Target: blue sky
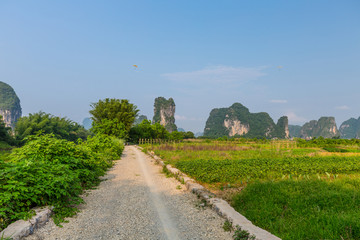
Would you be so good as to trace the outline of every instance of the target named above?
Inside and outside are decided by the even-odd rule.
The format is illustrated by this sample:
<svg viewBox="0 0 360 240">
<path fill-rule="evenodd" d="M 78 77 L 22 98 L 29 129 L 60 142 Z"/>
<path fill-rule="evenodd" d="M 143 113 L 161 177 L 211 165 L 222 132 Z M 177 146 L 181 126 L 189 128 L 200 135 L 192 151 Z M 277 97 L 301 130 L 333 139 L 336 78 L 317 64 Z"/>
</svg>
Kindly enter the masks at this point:
<svg viewBox="0 0 360 240">
<path fill-rule="evenodd" d="M 197 132 L 203 130 L 211 109 L 229 106 L 235 102 L 239 102 L 248 107 L 251 112 L 268 112 L 275 121 L 282 115 L 287 115 L 291 124 L 300 124 L 324 116 L 334 116 L 339 124 L 351 117 L 360 117 L 359 93 L 360 85 L 360 0 L 333 1 L 329 0 L 270 1 L 266 0 L 250 1 L 93 1 L 19 1 L 1 0 L 0 5 L 0 80 L 13 86 L 21 100 L 24 115 L 42 110 L 80 122 L 89 115 L 90 103 L 106 98 L 126 98 L 138 106 L 142 113 L 152 118 L 154 98 L 161 96 L 174 98 L 176 105 L 176 124 L 180 127 Z M 136 70 L 131 66 L 135 64 L 139 66 Z"/>
</svg>

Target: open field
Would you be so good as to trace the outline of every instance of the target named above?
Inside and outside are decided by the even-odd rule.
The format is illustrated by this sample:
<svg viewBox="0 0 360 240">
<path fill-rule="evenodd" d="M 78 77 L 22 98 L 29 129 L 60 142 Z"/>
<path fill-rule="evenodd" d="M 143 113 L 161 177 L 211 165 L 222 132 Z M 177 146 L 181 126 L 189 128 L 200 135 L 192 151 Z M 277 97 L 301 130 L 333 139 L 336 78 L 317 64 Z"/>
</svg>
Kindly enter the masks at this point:
<svg viewBox="0 0 360 240">
<path fill-rule="evenodd" d="M 360 157 L 358 141 L 335 140 L 295 141 L 269 141 L 265 140 L 215 141 L 207 140 L 164 145 L 145 145 L 146 150 L 153 151 L 168 163 L 173 165 L 206 186 L 219 195 L 229 200 L 236 210 L 243 214 L 257 225 L 284 239 L 360 239 L 360 224 L 358 220 L 360 200 Z"/>
</svg>

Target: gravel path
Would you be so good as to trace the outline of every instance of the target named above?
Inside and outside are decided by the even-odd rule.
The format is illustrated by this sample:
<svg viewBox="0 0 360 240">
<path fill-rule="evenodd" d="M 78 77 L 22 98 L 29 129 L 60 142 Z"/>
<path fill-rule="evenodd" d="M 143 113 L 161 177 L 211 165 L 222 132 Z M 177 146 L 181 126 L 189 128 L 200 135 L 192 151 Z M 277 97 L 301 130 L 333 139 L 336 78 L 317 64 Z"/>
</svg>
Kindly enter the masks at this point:
<svg viewBox="0 0 360 240">
<path fill-rule="evenodd" d="M 171 240 L 184 239 L 232 239 L 230 233 L 223 231 L 222 226 L 225 221 L 209 208 L 203 208 L 196 196 L 186 191 L 184 186 L 173 178 L 167 178 L 161 172 L 161 167 L 154 164 L 153 160 L 133 146 L 126 146 L 123 156 L 108 173 L 98 189 L 90 191 L 89 195 L 84 197 L 87 204 L 80 206 L 81 211 L 77 216 L 68 219 L 70 223 L 64 223 L 62 228 L 55 226 L 52 220 L 34 234 L 24 239 L 30 240 L 51 239 L 127 239 L 167 239 Z"/>
</svg>

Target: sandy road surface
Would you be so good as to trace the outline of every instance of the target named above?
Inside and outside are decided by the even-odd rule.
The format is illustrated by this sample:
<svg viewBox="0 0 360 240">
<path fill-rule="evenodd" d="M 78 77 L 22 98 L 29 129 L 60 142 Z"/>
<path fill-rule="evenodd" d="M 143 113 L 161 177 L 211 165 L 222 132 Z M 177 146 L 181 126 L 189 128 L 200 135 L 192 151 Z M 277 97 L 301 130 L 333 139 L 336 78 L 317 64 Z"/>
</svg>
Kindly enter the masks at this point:
<svg viewBox="0 0 360 240">
<path fill-rule="evenodd" d="M 210 209 L 199 207 L 200 201 L 192 194 L 183 189 L 186 188 L 173 178 L 166 178 L 161 172 L 161 167 L 154 164 L 150 158 L 133 146 L 126 146 L 123 156 L 109 172 L 106 176 L 107 180 L 102 182 L 96 190 L 92 190 L 89 195 L 84 197 L 87 204 L 81 206 L 81 212 L 75 217 L 69 219 L 69 223 L 63 224 L 63 228 L 56 227 L 52 221 L 27 238 L 28 240 L 43 239 L 150 239 L 167 239 L 171 240 L 184 239 L 232 239 L 230 234 L 223 231 L 222 226 L 225 221 Z"/>
</svg>

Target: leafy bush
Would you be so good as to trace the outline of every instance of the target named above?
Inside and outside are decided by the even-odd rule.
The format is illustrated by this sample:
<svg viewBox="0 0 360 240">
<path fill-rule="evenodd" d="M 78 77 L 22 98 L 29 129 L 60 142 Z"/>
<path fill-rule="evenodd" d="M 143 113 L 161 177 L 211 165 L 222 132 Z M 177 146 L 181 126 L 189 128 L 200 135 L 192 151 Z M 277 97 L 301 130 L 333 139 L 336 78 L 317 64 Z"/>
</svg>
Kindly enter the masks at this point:
<svg viewBox="0 0 360 240">
<path fill-rule="evenodd" d="M 54 164 L 49 162 L 35 161 L 26 161 L 22 160 L 14 163 L 1 164 L 0 184 L 2 187 L 0 190 L 0 229 L 4 228 L 13 221 L 20 219 L 24 219 L 30 216 L 29 210 L 34 206 L 51 205 L 56 206 L 55 211 L 64 211 L 65 208 L 81 202 L 81 198 L 77 196 L 82 192 L 81 182 L 78 177 L 78 173 L 71 170 L 70 166 L 63 164 Z"/>
<path fill-rule="evenodd" d="M 128 138 L 128 133 L 126 129 L 124 124 L 117 119 L 102 119 L 101 121 L 97 122 L 93 122 L 92 125 L 91 131 L 97 134 L 110 135 L 114 136 L 118 138 L 124 139 Z"/>
<path fill-rule="evenodd" d="M 130 137 L 130 141 L 135 143 L 139 141 L 139 139 L 167 139 L 170 133 L 166 130 L 164 126 L 160 125 L 160 123 L 157 123 L 151 124 L 151 121 L 149 120 L 144 119 L 141 123 L 134 126 L 130 129 L 130 134 L 129 132 Z"/>
<path fill-rule="evenodd" d="M 123 140 L 107 135 L 102 134 L 98 134 L 94 136 L 89 136 L 86 142 L 85 141 L 82 145 L 89 148 L 92 152 L 95 152 L 100 155 L 101 158 L 106 160 L 109 161 L 120 158 L 122 153 L 124 149 L 124 144 Z"/>
<path fill-rule="evenodd" d="M 112 166 L 112 160 L 119 158 L 124 147 L 122 141 L 105 135 L 97 135 L 93 137 L 89 137 L 87 142 L 79 141 L 79 144 L 61 139 L 57 139 L 54 135 L 50 134 L 49 135 L 35 136 L 28 137 L 27 142 L 23 147 L 13 150 L 9 157 L 10 161 L 6 162 L 0 159 L 0 203 L 0 230 L 13 221 L 30 216 L 29 210 L 34 206 L 51 205 L 55 207 L 55 219 L 58 223 L 64 217 L 71 215 L 76 211 L 74 205 L 83 202 L 79 196 L 84 188 L 89 188 L 94 186 L 99 183 L 99 176 L 103 175 L 108 167 Z"/>
<path fill-rule="evenodd" d="M 182 132 L 174 131 L 170 133 L 166 130 L 166 128 L 159 123 L 156 123 L 152 124 L 150 120 L 144 119 L 142 122 L 134 126 L 130 129 L 130 134 L 129 132 L 131 142 L 136 143 L 141 139 L 161 139 L 180 140 L 184 139 L 195 138 L 194 134 L 190 131 L 186 132 Z"/>
</svg>

